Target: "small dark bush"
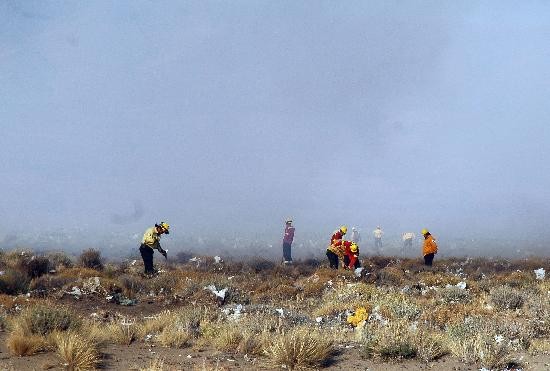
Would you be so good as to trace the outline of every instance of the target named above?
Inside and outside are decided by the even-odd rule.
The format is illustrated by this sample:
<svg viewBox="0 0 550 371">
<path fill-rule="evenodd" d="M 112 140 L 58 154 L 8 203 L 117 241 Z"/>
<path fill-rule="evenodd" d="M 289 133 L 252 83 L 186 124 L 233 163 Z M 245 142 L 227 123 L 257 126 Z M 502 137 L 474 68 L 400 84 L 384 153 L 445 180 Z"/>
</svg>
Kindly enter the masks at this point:
<svg viewBox="0 0 550 371">
<path fill-rule="evenodd" d="M 99 270 L 103 270 L 103 260 L 100 251 L 95 249 L 88 249 L 83 251 L 79 258 L 79 265 L 83 267 L 88 268 Z"/>
<path fill-rule="evenodd" d="M 36 293 L 37 296 L 45 296 L 49 292 L 62 289 L 66 285 L 74 281 L 74 278 L 65 277 L 61 277 L 53 275 L 45 275 L 40 277 L 33 279 L 30 284 L 30 290 L 33 290 L 33 297 Z"/>
<path fill-rule="evenodd" d="M 273 270 L 274 269 L 276 265 L 274 262 L 265 259 L 259 258 L 258 258 L 251 260 L 247 265 L 253 270 L 257 273 L 269 270 Z"/>
<path fill-rule="evenodd" d="M 0 293 L 4 294 L 13 295 L 21 294 L 27 292 L 29 287 L 30 279 L 25 273 L 18 270 L 12 269 L 7 269 L 4 274 L 0 276 Z"/>
<path fill-rule="evenodd" d="M 32 278 L 36 278 L 48 273 L 50 269 L 50 262 L 48 258 L 44 256 L 33 256 L 27 259 L 23 259 L 19 260 L 18 265 L 19 270 L 26 273 L 28 277 Z"/>
</svg>

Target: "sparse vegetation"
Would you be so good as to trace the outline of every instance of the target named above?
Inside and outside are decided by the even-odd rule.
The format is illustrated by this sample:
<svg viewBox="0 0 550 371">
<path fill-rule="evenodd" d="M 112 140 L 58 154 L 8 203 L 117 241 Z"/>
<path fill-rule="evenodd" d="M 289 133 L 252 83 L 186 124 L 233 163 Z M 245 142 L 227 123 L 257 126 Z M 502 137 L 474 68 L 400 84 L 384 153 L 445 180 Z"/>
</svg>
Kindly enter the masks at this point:
<svg viewBox="0 0 550 371">
<path fill-rule="evenodd" d="M 243 369 L 262 364 L 290 369 L 323 367 L 333 362 L 338 366 L 340 358 L 333 357 L 335 351 L 354 352 L 377 362 L 440 362 L 439 358 L 449 358 L 487 368 L 500 369 L 517 364 L 518 355 L 528 352 L 534 356 L 547 354 L 550 331 L 550 286 L 547 280 L 537 280 L 525 266 L 540 267 L 540 262 L 508 262 L 504 260 L 446 260 L 430 271 L 424 270 L 413 261 L 376 257 L 363 262 L 370 274 L 357 277 L 351 271 L 331 270 L 315 261 L 283 267 L 265 260 L 216 263 L 212 257 L 198 257 L 196 261 L 166 266 L 163 272 L 153 278 L 145 278 L 140 274 L 143 267 L 128 261 L 104 263 L 99 252 L 87 250 L 78 260 L 78 266 L 72 267 L 67 255 L 35 255 L 28 251 L 0 254 L 0 264 L 4 267 L 0 276 L 0 329 L 7 329 L 6 345 L 12 356 L 23 357 L 42 352 L 56 352 L 67 369 L 91 369 L 99 366 L 102 351 L 118 344 L 131 348 L 146 345 L 150 347 L 187 348 L 184 352 L 215 351 L 226 359 L 244 357 Z M 149 366 L 139 364 L 136 368 L 153 369 L 170 369 L 172 362 L 158 356 Z M 192 363 L 199 369 L 226 369 L 211 359 Z M 154 308 L 151 314 L 140 315 L 144 308 Z M 223 299 L 212 292 L 211 287 L 223 294 Z M 55 305 L 61 299 L 65 305 Z M 360 308 L 361 318 L 355 315 Z"/>
<path fill-rule="evenodd" d="M 103 269 L 103 260 L 101 256 L 101 251 L 91 248 L 84 251 L 82 253 L 79 257 L 78 262 L 81 267 L 99 270 Z"/>
</svg>

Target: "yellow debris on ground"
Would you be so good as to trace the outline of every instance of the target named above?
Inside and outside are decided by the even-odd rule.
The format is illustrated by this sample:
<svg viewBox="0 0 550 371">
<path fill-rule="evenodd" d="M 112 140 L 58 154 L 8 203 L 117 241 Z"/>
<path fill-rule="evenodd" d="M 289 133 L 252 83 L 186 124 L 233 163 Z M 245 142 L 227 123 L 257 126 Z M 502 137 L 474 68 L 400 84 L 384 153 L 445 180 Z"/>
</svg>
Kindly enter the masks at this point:
<svg viewBox="0 0 550 371">
<path fill-rule="evenodd" d="M 369 314 L 367 308 L 363 307 L 360 307 L 356 309 L 354 314 L 349 316 L 348 315 L 347 322 L 355 327 L 356 327 L 361 323 L 367 320 L 368 320 Z"/>
</svg>

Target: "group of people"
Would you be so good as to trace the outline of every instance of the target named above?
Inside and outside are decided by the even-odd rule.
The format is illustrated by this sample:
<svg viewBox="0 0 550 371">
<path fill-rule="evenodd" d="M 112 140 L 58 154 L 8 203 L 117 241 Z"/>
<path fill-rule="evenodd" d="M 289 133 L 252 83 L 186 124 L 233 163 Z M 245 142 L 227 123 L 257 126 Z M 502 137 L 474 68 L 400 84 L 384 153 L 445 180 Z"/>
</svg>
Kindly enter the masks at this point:
<svg viewBox="0 0 550 371">
<path fill-rule="evenodd" d="M 361 238 L 357 229 L 353 226 L 350 240 L 343 239 L 348 230 L 347 226 L 342 226 L 332 234 L 329 245 L 327 248 L 326 255 L 329 261 L 330 268 L 338 270 L 340 263 L 344 269 L 356 269 L 360 267 L 359 252 L 359 245 Z M 167 251 L 162 248 L 160 244 L 160 239 L 163 234 L 169 234 L 170 225 L 165 222 L 161 222 L 149 228 L 145 232 L 139 250 L 144 263 L 145 275 L 155 274 L 153 263 L 153 258 L 154 250 L 158 251 L 167 259 Z M 292 219 L 285 220 L 285 227 L 283 239 L 283 264 L 292 264 L 291 246 L 293 242 L 295 230 Z M 423 229 L 421 232 L 424 237 L 423 250 L 425 265 L 431 266 L 435 255 L 438 251 L 438 247 L 435 239 L 427 229 Z M 378 253 L 382 246 L 382 238 L 383 232 L 379 225 L 373 232 L 375 243 L 375 249 Z M 414 232 L 403 233 L 404 246 L 412 247 L 412 241 L 414 238 Z"/>
<path fill-rule="evenodd" d="M 356 269 L 360 267 L 359 252 L 359 244 L 361 241 L 361 237 L 356 227 L 352 227 L 352 231 L 350 240 L 343 239 L 348 230 L 347 226 L 342 226 L 332 234 L 329 245 L 327 248 L 326 255 L 329 261 L 329 266 L 334 269 L 338 269 L 340 262 L 344 269 Z M 424 259 L 424 264 L 428 266 L 432 266 L 434 257 L 438 250 L 438 247 L 435 239 L 428 230 L 424 228 L 421 232 L 424 238 L 422 252 Z M 294 237 L 295 229 L 290 218 L 285 221 L 285 229 L 283 239 L 283 265 L 292 264 L 291 247 Z M 382 241 L 383 231 L 379 225 L 373 232 L 374 240 L 374 249 L 375 253 L 380 253 L 382 248 Z M 402 234 L 403 248 L 412 248 L 413 241 L 415 237 L 414 232 L 406 232 Z"/>
</svg>

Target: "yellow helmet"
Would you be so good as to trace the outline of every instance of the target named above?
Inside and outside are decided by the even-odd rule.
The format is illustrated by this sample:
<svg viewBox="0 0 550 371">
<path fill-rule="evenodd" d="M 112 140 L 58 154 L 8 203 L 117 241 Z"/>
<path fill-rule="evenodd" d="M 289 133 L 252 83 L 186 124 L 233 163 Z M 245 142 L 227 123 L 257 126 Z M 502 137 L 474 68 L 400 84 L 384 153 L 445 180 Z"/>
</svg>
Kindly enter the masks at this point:
<svg viewBox="0 0 550 371">
<path fill-rule="evenodd" d="M 356 253 L 358 250 L 358 245 L 356 243 L 352 243 L 350 247 L 351 252 Z"/>
<path fill-rule="evenodd" d="M 340 232 L 341 230 L 343 234 L 346 234 L 348 229 L 347 226 L 341 226 L 340 228 Z"/>
<path fill-rule="evenodd" d="M 164 229 L 166 234 L 169 234 L 169 228 L 170 228 L 169 224 L 165 222 L 161 222 L 159 226 L 163 228 Z"/>
<path fill-rule="evenodd" d="M 423 228 L 421 232 L 424 236 L 426 234 L 430 232 L 425 228 Z"/>
</svg>

